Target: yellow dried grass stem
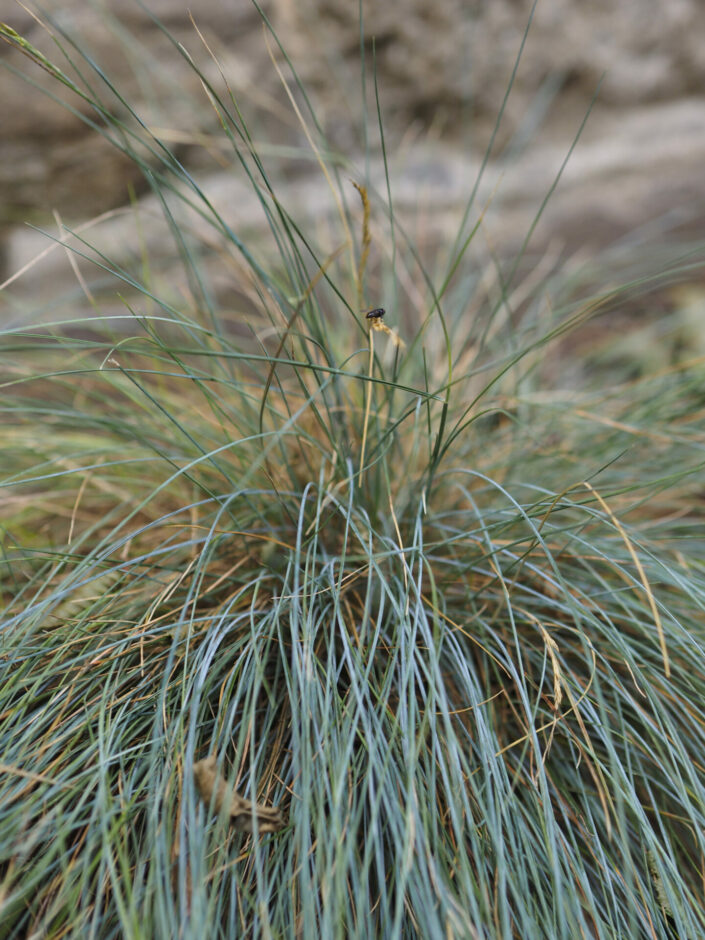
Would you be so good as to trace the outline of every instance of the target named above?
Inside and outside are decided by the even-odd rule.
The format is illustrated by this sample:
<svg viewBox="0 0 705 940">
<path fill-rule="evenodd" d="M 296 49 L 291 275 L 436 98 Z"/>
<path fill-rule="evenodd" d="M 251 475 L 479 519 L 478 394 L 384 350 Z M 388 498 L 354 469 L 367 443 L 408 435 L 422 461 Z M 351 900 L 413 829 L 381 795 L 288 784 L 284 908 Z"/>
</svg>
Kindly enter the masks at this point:
<svg viewBox="0 0 705 940">
<path fill-rule="evenodd" d="M 612 522 L 622 538 L 633 561 L 646 594 L 657 631 L 664 667 L 665 677 L 670 678 L 671 673 L 670 664 L 663 626 L 656 604 L 651 587 L 643 567 L 629 537 L 621 524 L 599 493 L 587 481 L 583 481 L 583 485 L 594 495 Z"/>
<path fill-rule="evenodd" d="M 356 285 L 357 293 L 357 309 L 362 310 L 364 306 L 364 279 L 366 267 L 369 256 L 371 242 L 371 238 L 369 225 L 370 217 L 370 206 L 368 193 L 366 187 L 352 180 L 350 181 L 358 192 L 360 196 L 363 211 L 361 251 L 357 269 Z"/>
</svg>

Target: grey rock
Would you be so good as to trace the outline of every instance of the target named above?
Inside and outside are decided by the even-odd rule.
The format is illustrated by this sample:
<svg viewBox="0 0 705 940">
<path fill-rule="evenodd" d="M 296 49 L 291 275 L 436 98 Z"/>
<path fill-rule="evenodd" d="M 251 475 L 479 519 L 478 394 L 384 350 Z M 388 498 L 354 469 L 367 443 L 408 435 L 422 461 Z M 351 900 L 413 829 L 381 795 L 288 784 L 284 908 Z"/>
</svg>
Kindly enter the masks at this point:
<svg viewBox="0 0 705 940">
<path fill-rule="evenodd" d="M 658 238 L 698 237 L 705 203 L 701 166 L 705 152 L 705 44 L 705 6 L 695 0 L 597 2 L 586 5 L 574 0 L 540 0 L 517 71 L 515 85 L 477 196 L 476 212 L 487 206 L 482 228 L 494 251 L 512 253 L 521 242 L 561 166 L 603 73 L 599 96 L 582 137 L 532 238 L 537 253 L 557 244 L 561 251 L 594 250 L 648 225 Z M 384 195 L 384 177 L 375 125 L 372 79 L 372 38 L 396 208 L 402 218 L 423 220 L 429 240 L 452 239 L 477 173 L 519 49 L 531 6 L 530 0 L 441 0 L 433 5 L 417 0 L 384 5 L 365 0 L 364 9 L 372 181 Z M 19 225 L 26 218 L 57 230 L 52 210 L 74 226 L 128 203 L 128 185 L 138 192 L 148 252 L 166 264 L 173 249 L 141 172 L 90 127 L 9 71 L 0 71 L 0 225 L 4 226 L 6 275 L 49 247 L 44 237 Z M 45 5 L 60 28 L 75 34 L 158 138 L 171 145 L 238 231 L 265 230 L 260 206 L 233 163 L 198 77 L 153 20 L 129 0 L 53 0 Z M 221 65 L 261 144 L 295 148 L 278 178 L 279 198 L 315 218 L 336 211 L 268 54 L 259 13 L 247 0 L 202 2 L 195 17 L 209 48 L 204 47 L 188 17 L 186 0 L 152 0 L 149 7 L 221 90 Z M 306 85 L 326 134 L 362 174 L 365 164 L 362 143 L 358 6 L 341 0 L 271 0 L 264 7 Z M 56 249 L 11 286 L 14 309 L 31 309 L 33 300 L 76 282 L 63 251 Z M 102 250 L 120 260 L 134 252 L 134 216 L 131 208 L 90 229 Z M 92 112 L 14 50 L 2 46 L 2 60 L 90 118 Z M 18 31 L 56 60 L 57 52 L 43 29 L 19 6 L 4 16 Z M 130 125 L 128 110 L 105 88 L 106 101 Z"/>
</svg>

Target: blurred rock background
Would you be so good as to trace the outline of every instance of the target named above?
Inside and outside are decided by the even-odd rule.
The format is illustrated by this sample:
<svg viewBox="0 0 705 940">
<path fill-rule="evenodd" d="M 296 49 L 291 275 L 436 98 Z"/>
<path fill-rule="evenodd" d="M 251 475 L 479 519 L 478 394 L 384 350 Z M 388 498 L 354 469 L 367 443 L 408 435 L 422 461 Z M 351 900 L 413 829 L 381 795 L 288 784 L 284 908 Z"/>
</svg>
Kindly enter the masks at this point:
<svg viewBox="0 0 705 940">
<path fill-rule="evenodd" d="M 509 255 L 521 244 L 559 170 L 600 86 L 587 125 L 530 240 L 535 259 L 588 255 L 613 244 L 644 253 L 692 241 L 705 235 L 705 5 L 699 0 L 592 0 L 538 0 L 477 200 L 478 211 L 489 203 L 481 234 L 492 252 Z M 365 0 L 363 8 L 371 180 L 385 191 L 373 86 L 373 51 L 397 212 L 421 219 L 428 241 L 453 238 L 489 143 L 530 20 L 531 0 L 398 0 L 394 5 Z M 137 198 L 153 199 L 136 167 L 75 116 L 41 93 L 41 87 L 90 114 L 36 66 L 2 42 L 0 74 L 0 235 L 3 245 L 2 277 L 10 276 L 48 246 L 45 237 L 23 225 L 27 220 L 59 233 L 58 220 L 73 227 Z M 134 0 L 27 0 L 28 11 L 11 0 L 0 0 L 0 17 L 57 62 L 61 59 L 43 27 L 30 14 L 48 18 L 81 44 L 159 138 L 170 144 L 240 229 L 257 225 L 262 216 L 250 189 L 234 173 L 215 118 L 198 79 L 158 24 Z M 219 87 L 221 66 L 258 140 L 283 169 L 278 185 L 309 211 L 325 213 L 328 195 L 270 57 L 260 15 L 249 0 L 146 0 L 146 6 Z M 305 85 L 322 126 L 336 148 L 362 173 L 365 167 L 358 6 L 348 0 L 263 0 L 262 6 Z M 35 298 L 54 294 L 58 281 L 74 278 L 66 257 L 57 252 L 11 284 L 0 301 L 12 319 Z M 118 214 L 94 229 L 108 253 L 119 256 L 129 235 L 129 220 Z M 188 17 L 190 5 L 208 50 Z M 16 72 L 30 76 L 38 87 L 29 86 Z M 115 107 L 115 99 L 106 87 L 105 100 Z M 156 233 L 149 251 L 160 251 Z"/>
</svg>

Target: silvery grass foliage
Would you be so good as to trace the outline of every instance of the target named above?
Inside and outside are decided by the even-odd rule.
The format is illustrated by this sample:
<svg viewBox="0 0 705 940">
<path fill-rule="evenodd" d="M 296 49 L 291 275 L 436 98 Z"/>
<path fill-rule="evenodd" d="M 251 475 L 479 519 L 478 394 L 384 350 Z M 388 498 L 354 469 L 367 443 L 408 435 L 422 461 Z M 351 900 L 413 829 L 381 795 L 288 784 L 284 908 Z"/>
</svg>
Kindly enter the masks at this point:
<svg viewBox="0 0 705 940">
<path fill-rule="evenodd" d="M 58 47 L 54 62 L 5 26 L 1 34 L 92 108 L 87 121 L 143 167 L 183 266 L 182 282 L 154 267 L 140 245 L 137 209 L 133 263 L 117 265 L 78 232 L 70 241 L 82 291 L 58 301 L 53 324 L 3 331 L 3 576 L 0 785 L 0 930 L 5 937 L 403 937 L 693 938 L 705 934 L 704 628 L 702 361 L 680 360 L 656 373 L 611 370 L 599 384 L 565 382 L 555 350 L 573 328 L 628 296 L 646 298 L 653 274 L 638 274 L 620 288 L 577 295 L 567 278 L 549 285 L 530 283 L 516 312 L 509 277 L 488 279 L 471 255 L 472 227 L 429 263 L 394 213 L 394 177 L 381 193 L 329 149 L 293 70 L 285 79 L 334 210 L 326 224 L 289 212 L 247 123 L 246 104 L 204 78 L 204 98 L 217 114 L 233 167 L 259 198 L 269 237 L 242 236 L 81 48 L 49 23 Z M 280 809 L 286 824 L 280 832 L 243 834 L 198 799 L 192 766 L 210 755 L 243 798 Z M 236 300 L 213 289 L 213 270 L 224 272 L 237 290 Z M 363 310 L 384 303 L 387 317 L 367 320 Z M 275 67 L 287 64 L 272 34 Z M 692 259 L 663 274 L 684 277 Z M 197 55 L 174 46 L 198 70 Z M 480 215 L 470 200 L 465 225 Z"/>
</svg>

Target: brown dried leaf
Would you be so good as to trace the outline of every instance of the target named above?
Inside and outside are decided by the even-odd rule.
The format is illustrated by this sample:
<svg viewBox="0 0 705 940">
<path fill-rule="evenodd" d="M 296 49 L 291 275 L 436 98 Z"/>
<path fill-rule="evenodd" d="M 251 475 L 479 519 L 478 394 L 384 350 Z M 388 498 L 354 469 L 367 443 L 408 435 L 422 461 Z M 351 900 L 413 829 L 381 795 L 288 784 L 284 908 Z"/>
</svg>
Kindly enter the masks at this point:
<svg viewBox="0 0 705 940">
<path fill-rule="evenodd" d="M 196 786 L 203 802 L 208 806 L 212 803 L 218 814 L 226 807 L 232 824 L 237 830 L 251 833 L 253 829 L 253 814 L 256 815 L 258 833 L 266 833 L 278 831 L 284 825 L 279 808 L 253 803 L 240 796 L 217 771 L 216 757 L 212 755 L 194 764 L 193 769 Z"/>
</svg>

